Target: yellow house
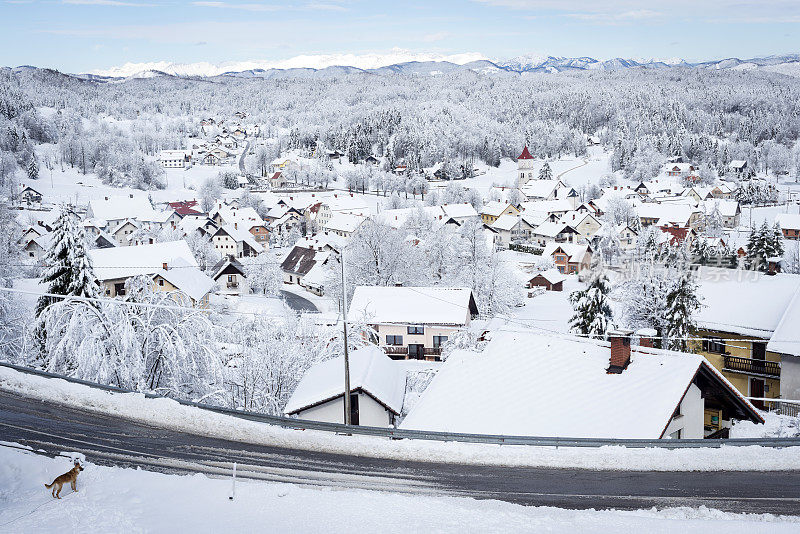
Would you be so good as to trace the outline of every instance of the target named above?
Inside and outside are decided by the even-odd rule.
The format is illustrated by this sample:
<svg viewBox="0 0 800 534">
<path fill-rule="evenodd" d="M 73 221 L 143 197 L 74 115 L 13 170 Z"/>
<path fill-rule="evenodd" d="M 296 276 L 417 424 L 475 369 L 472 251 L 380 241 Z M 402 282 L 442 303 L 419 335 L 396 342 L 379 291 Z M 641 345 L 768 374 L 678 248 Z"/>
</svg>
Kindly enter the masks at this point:
<svg viewBox="0 0 800 534">
<path fill-rule="evenodd" d="M 698 328 L 691 346 L 695 352 L 704 356 L 746 397 L 761 399 L 783 398 L 796 399 L 800 393 L 800 333 L 796 318 L 800 316 L 800 276 L 788 274 L 770 275 L 749 271 L 703 267 L 698 270 L 698 293 L 702 306 L 695 318 Z M 765 405 L 763 401 L 753 401 L 759 408 Z"/>
<path fill-rule="evenodd" d="M 519 215 L 520 211 L 512 204 L 497 201 L 493 201 L 486 204 L 481 211 L 481 220 L 486 224 L 493 224 L 500 216 L 508 214 L 514 216 Z"/>
<path fill-rule="evenodd" d="M 175 292 L 175 299 L 180 305 L 189 304 L 194 307 L 207 308 L 209 304 L 209 296 L 215 282 L 196 267 L 177 262 L 172 267 L 165 265 L 153 275 L 154 288 L 160 291 L 169 292 Z M 189 303 L 185 301 L 184 297 L 188 299 Z"/>
</svg>

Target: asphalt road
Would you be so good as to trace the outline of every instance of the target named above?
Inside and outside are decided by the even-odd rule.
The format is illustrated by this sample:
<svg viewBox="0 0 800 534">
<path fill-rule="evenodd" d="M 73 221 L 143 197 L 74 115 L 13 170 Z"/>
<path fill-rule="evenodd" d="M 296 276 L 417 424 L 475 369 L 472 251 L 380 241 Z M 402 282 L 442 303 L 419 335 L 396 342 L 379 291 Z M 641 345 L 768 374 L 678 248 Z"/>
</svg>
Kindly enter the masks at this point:
<svg viewBox="0 0 800 534">
<path fill-rule="evenodd" d="M 49 452 L 73 451 L 85 454 L 88 461 L 96 464 L 129 467 L 172 473 L 202 472 L 214 476 L 230 476 L 232 462 L 236 461 L 238 477 L 320 486 L 356 488 L 418 494 L 464 496 L 482 499 L 496 499 L 527 505 L 543 505 L 567 508 L 604 508 L 633 509 L 674 506 L 707 506 L 728 511 L 800 515 L 800 472 L 686 472 L 682 473 L 573 470 L 566 469 L 510 468 L 386 460 L 254 445 L 155 428 L 121 419 L 112 415 L 100 415 L 0 391 L 0 441 L 16 442 Z"/>
<path fill-rule="evenodd" d="M 240 156 L 238 163 L 239 169 L 242 174 L 246 174 L 244 163 L 245 158 L 249 151 L 252 143 L 252 141 L 248 139 L 246 147 Z"/>
<path fill-rule="evenodd" d="M 280 290 L 281 297 L 292 310 L 300 312 L 317 312 L 319 311 L 315 305 L 310 300 L 290 292 L 284 290 Z"/>
</svg>

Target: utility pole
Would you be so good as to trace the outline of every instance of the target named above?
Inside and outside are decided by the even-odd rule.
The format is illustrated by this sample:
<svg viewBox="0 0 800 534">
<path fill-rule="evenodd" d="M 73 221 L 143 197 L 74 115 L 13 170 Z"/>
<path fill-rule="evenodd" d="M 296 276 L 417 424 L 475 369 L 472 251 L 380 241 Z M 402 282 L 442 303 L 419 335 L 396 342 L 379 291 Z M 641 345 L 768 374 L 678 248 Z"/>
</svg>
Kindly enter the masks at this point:
<svg viewBox="0 0 800 534">
<path fill-rule="evenodd" d="M 347 326 L 347 294 L 346 285 L 345 266 L 344 247 L 342 247 L 340 254 L 340 258 L 342 269 L 341 273 L 342 279 L 342 304 L 344 355 L 344 421 L 346 425 L 351 425 L 351 410 L 350 387 L 349 360 Z"/>
</svg>

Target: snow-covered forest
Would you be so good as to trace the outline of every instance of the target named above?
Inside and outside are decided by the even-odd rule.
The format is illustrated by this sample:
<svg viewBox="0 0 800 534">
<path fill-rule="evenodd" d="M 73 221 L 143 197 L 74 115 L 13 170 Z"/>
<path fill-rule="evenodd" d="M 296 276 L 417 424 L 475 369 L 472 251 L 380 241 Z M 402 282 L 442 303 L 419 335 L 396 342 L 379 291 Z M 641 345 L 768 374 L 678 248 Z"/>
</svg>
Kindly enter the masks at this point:
<svg viewBox="0 0 800 534">
<path fill-rule="evenodd" d="M 238 110 L 248 110 L 249 120 L 262 126 L 262 136 L 279 138 L 281 148 L 313 148 L 320 142 L 327 148 L 339 150 L 355 162 L 370 154 L 385 156 L 390 165 L 401 160 L 413 170 L 443 161 L 499 163 L 502 157 L 516 157 L 520 146 L 528 145 L 532 152 L 546 158 L 585 152 L 584 135 L 598 135 L 603 145 L 613 152 L 612 167 L 635 179 L 646 179 L 666 156 L 680 155 L 722 175 L 731 160 L 749 160 L 756 170 L 789 170 L 800 165 L 800 151 L 793 144 L 800 134 L 800 80 L 766 73 L 677 69 L 663 71 L 627 70 L 622 71 L 488 76 L 463 71 L 433 77 L 356 74 L 326 79 L 287 79 L 267 80 L 218 77 L 203 79 L 160 77 L 105 84 L 71 77 L 54 71 L 34 69 L 0 71 L 0 180 L 17 170 L 28 173 L 33 158 L 30 142 L 58 143 L 58 150 L 37 166 L 63 164 L 100 175 L 106 183 L 152 188 L 162 187 L 159 170 L 149 159 L 162 149 L 178 149 L 187 134 L 201 135 L 198 124 L 203 116 L 230 116 Z"/>
</svg>

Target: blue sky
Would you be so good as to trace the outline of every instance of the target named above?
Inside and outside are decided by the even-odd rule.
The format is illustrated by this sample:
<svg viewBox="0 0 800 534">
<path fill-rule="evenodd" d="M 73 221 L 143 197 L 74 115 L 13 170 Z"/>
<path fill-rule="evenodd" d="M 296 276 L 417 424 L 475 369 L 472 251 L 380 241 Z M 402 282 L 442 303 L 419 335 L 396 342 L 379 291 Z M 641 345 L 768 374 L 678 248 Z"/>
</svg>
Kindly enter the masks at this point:
<svg viewBox="0 0 800 534">
<path fill-rule="evenodd" d="M 475 0 L 411 1 L 311 0 L 306 1 L 218 0 L 192 1 L 163 0 L 0 0 L 0 65 L 11 66 L 26 64 L 56 68 L 66 72 L 97 71 L 124 64 L 163 61 L 182 63 L 207 62 L 214 63 L 259 60 L 283 60 L 301 55 L 332 55 L 345 54 L 370 55 L 371 62 L 381 62 L 381 55 L 400 48 L 400 57 L 414 58 L 421 52 L 443 55 L 474 53 L 495 59 L 526 54 L 607 57 L 680 57 L 693 60 L 800 52 L 800 0 L 762 0 L 754 3 L 737 0 L 602 0 Z M 298 62 L 315 63 L 314 57 Z"/>
</svg>

